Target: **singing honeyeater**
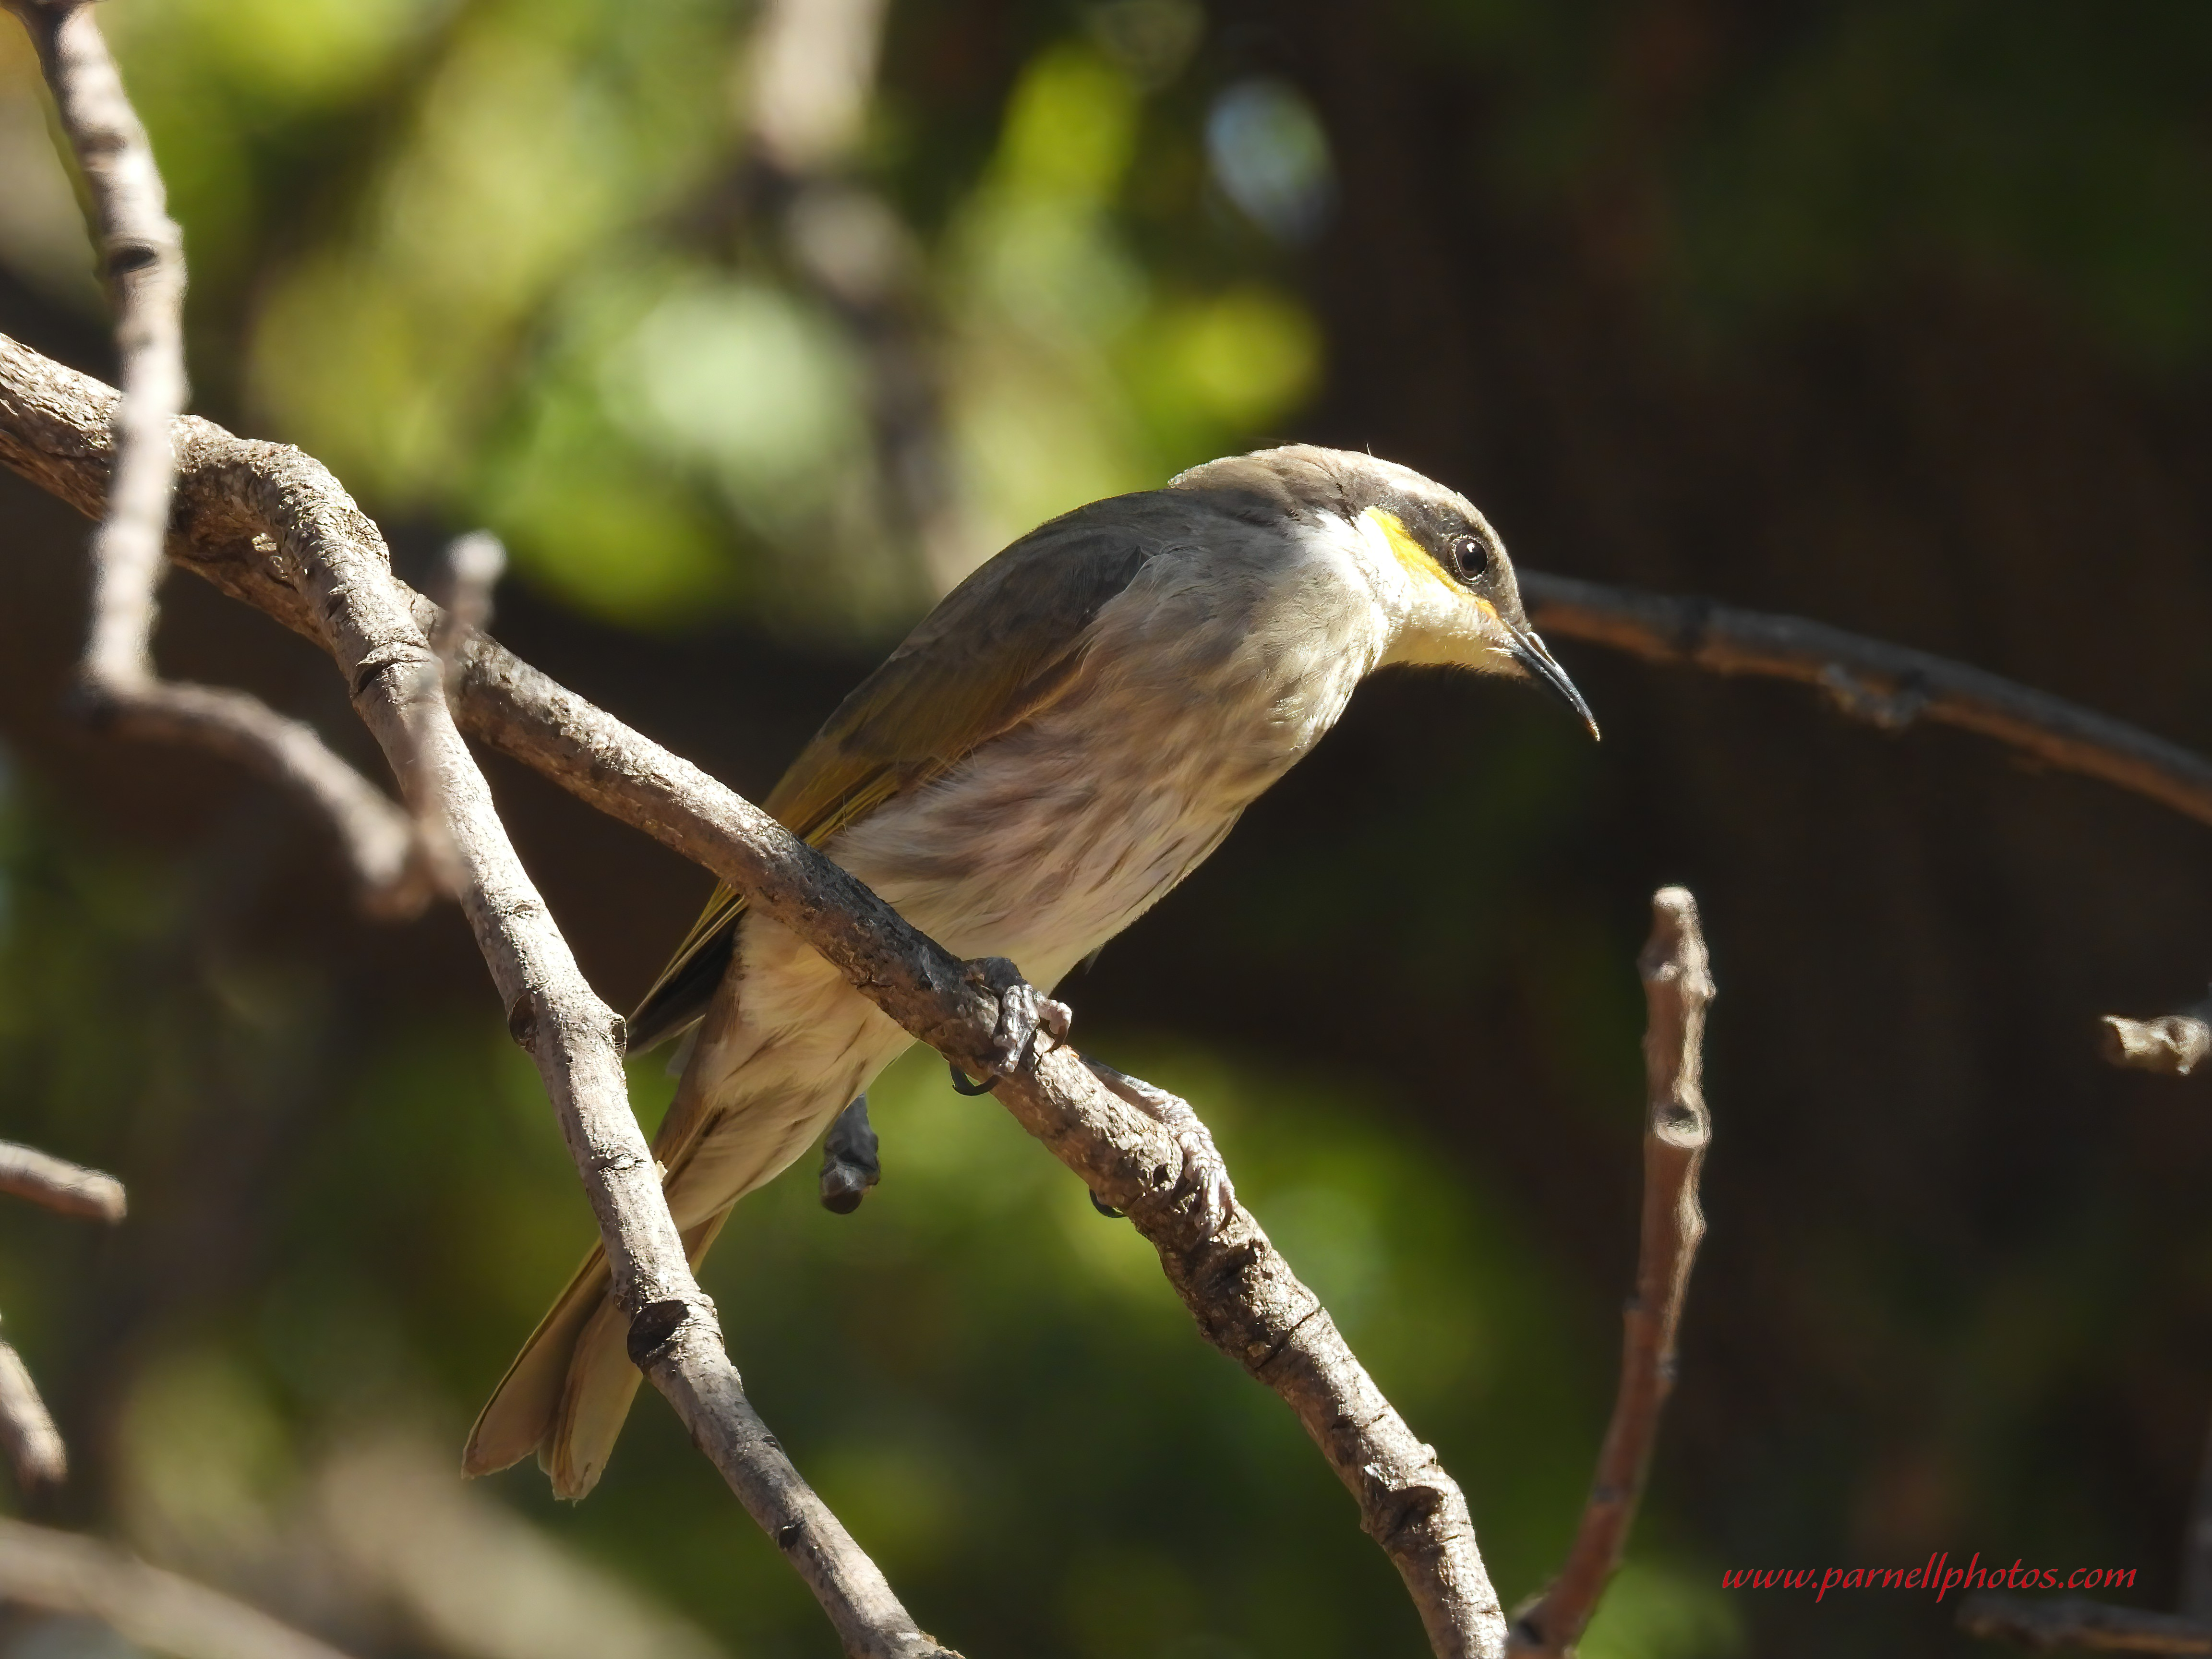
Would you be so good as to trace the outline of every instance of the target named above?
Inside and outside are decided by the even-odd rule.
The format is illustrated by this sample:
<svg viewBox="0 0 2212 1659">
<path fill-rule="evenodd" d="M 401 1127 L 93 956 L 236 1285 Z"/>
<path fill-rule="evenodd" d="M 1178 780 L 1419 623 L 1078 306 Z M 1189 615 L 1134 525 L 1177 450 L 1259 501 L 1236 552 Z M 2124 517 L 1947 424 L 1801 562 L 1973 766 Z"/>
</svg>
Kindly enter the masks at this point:
<svg viewBox="0 0 2212 1659">
<path fill-rule="evenodd" d="M 1012 544 L 957 586 L 838 708 L 767 799 L 768 811 L 856 876 L 960 958 L 1006 957 L 1045 991 L 1171 890 L 1219 844 L 1243 811 L 1331 728 L 1364 676 L 1389 664 L 1443 665 L 1537 680 L 1590 720 L 1581 696 L 1528 626 L 1500 540 L 1468 500 L 1405 467 L 1358 453 L 1295 446 L 1217 461 L 1183 472 L 1163 489 L 1097 501 L 1054 520 Z M 809 947 L 722 887 L 630 1022 L 635 1048 L 697 1027 L 673 1104 L 653 1143 L 669 1203 L 696 1264 L 738 1200 L 787 1168 L 913 1039 Z M 602 1473 L 640 1379 L 596 1249 L 534 1333 L 477 1423 L 464 1457 L 471 1474 L 499 1469 L 536 1450 L 562 1496 L 581 1497 Z"/>
</svg>

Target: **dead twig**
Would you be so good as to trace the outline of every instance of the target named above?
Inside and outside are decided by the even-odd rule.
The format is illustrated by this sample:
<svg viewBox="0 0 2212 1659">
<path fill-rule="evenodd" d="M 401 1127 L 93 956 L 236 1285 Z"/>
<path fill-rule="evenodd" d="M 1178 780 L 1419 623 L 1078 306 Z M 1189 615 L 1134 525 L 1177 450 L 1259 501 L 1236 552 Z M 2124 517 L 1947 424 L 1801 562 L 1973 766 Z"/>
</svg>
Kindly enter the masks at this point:
<svg viewBox="0 0 2212 1659">
<path fill-rule="evenodd" d="M 112 414 L 117 454 L 108 507 L 92 542 L 91 623 L 76 688 L 80 709 L 94 726 L 139 738 L 195 744 L 241 763 L 274 782 L 331 825 L 367 911 L 395 918 L 420 912 L 433 891 L 405 815 L 306 726 L 241 691 L 161 681 L 150 659 L 174 476 L 172 427 L 187 397 L 180 320 L 185 280 L 180 230 L 167 213 L 165 189 L 142 127 L 88 5 L 72 0 L 6 0 L 31 34 L 94 210 L 102 270 L 112 297 L 124 396 Z"/>
<path fill-rule="evenodd" d="M 1106 1090 L 1072 1050 L 1054 1049 L 998 1083 L 996 1097 L 1103 1200 L 1125 1212 L 1160 1254 L 1164 1269 L 1208 1340 L 1285 1398 L 1358 1504 L 1363 1525 L 1395 1565 L 1443 1659 L 1503 1652 L 1505 1622 L 1480 1556 L 1464 1496 L 1360 1366 L 1323 1309 L 1240 1206 L 1217 1231 L 1207 1228 L 1203 1193 L 1182 1190 L 1182 1152 L 1165 1127 Z M 741 797 L 477 635 L 459 641 L 455 711 L 465 730 L 741 888 L 761 913 L 794 929 L 906 1029 L 975 1076 L 988 1074 L 996 1004 L 942 948 L 916 932 L 876 896 Z M 310 574 L 321 555 L 313 537 L 285 526 L 294 517 L 379 547 L 374 529 L 320 466 L 293 449 L 243 441 L 189 416 L 178 422 L 179 495 L 169 546 L 172 558 L 319 643 L 325 580 Z M 0 337 L 0 461 L 87 512 L 98 512 L 106 479 L 111 389 Z M 717 1412 L 723 1396 L 675 1362 L 712 1340 L 704 1308 L 677 1295 L 683 1314 L 649 1302 L 633 1321 L 634 1350 L 734 1486 L 733 1464 L 765 1431 Z M 603 1177 L 644 1186 L 636 1167 L 592 1166 L 594 1209 Z M 417 638 L 444 625 L 428 599 L 412 597 Z M 626 1140 L 606 1148 L 607 1158 L 650 1160 Z M 814 1547 L 805 1522 L 774 1535 Z M 609 1241 L 619 1294 L 629 1270 Z M 335 653 L 356 679 L 350 647 Z M 256 535 L 274 539 L 275 556 L 256 547 Z M 542 1043 L 547 1022 L 527 1027 Z"/>
<path fill-rule="evenodd" d="M 1591 1492 L 1562 1571 L 1534 1602 L 1516 1614 L 1509 1651 L 1534 1656 L 1569 1655 L 1586 1629 L 1605 1586 L 1618 1568 L 1644 1492 L 1662 1413 L 1674 1382 L 1677 1333 L 1692 1267 L 1705 1229 L 1697 1189 L 1702 1160 L 1711 1139 L 1711 1119 L 1700 1089 L 1705 1014 L 1716 993 L 1693 897 L 1685 888 L 1668 887 L 1654 894 L 1652 933 L 1638 963 L 1647 999 L 1644 1182 L 1636 1292 L 1626 1308 L 1621 1376 Z"/>
<path fill-rule="evenodd" d="M 2179 1615 L 2106 1604 L 2080 1597 L 2039 1599 L 1998 1592 L 1983 1592 L 1969 1596 L 1960 1607 L 1957 1626 L 1968 1634 L 1989 1639 L 2009 1640 L 2036 1648 L 2071 1647 L 2141 1653 L 2212 1654 L 2212 1624 Z"/>
<path fill-rule="evenodd" d="M 97 1619 L 130 1642 L 179 1659 L 345 1659 L 337 1650 L 216 1590 L 149 1565 L 94 1539 L 0 1518 L 0 1598 L 55 1613 Z"/>
<path fill-rule="evenodd" d="M 1656 663 L 1685 664 L 1723 674 L 1778 678 L 1819 686 L 1846 714 L 1893 732 L 1922 720 L 1949 725 L 1996 739 L 2057 769 L 2090 776 L 2159 802 L 2202 823 L 2212 823 L 2212 760 L 2124 722 L 1959 662 L 1803 619 L 1739 610 L 1697 598 L 1659 595 L 1528 571 L 1519 580 L 1533 622 L 1543 633 L 1620 649 Z"/>
<path fill-rule="evenodd" d="M 125 1218 L 128 1200 L 123 1184 L 113 1176 L 13 1142 L 0 1141 L 0 1191 L 63 1214 L 113 1224 Z"/>
</svg>

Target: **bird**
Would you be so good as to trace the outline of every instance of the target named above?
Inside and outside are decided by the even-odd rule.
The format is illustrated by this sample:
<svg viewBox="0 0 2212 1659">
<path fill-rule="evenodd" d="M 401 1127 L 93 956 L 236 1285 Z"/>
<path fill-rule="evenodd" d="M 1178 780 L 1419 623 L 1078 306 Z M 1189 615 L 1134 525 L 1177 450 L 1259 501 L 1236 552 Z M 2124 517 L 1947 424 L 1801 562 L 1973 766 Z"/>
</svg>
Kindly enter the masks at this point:
<svg viewBox="0 0 2212 1659">
<path fill-rule="evenodd" d="M 1047 999 L 1061 979 L 1159 901 L 1219 846 L 1243 810 L 1328 732 L 1365 676 L 1391 665 L 1448 666 L 1534 682 L 1598 732 L 1585 700 L 1529 625 L 1502 540 L 1468 499 L 1407 467 L 1362 453 L 1295 445 L 1214 460 L 1177 474 L 1164 488 L 1097 501 L 1057 517 L 1012 544 L 957 586 L 840 705 L 766 799 L 765 808 L 961 959 L 1007 963 Z M 849 1158 L 872 1164 L 873 1133 L 840 1117 L 913 1039 L 805 943 L 721 885 L 629 1021 L 633 1052 L 684 1035 L 678 1088 L 653 1146 L 667 1200 L 696 1267 L 737 1203 L 793 1164 L 835 1121 Z M 535 1452 L 559 1497 L 580 1499 L 600 1479 L 641 1380 L 596 1248 L 522 1348 L 476 1423 L 463 1454 L 465 1472 L 488 1474 Z M 1172 1126 L 1218 1202 L 1227 1182 L 1194 1115 L 1176 1097 L 1091 1061 L 1109 1086 Z"/>
</svg>

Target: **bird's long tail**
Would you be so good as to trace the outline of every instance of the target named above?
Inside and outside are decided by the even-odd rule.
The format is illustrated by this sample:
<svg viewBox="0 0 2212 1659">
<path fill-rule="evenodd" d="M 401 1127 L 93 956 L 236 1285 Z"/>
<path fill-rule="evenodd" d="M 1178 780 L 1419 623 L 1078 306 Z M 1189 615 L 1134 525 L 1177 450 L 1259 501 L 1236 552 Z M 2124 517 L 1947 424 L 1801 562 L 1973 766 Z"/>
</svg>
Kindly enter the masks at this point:
<svg viewBox="0 0 2212 1659">
<path fill-rule="evenodd" d="M 642 1378 L 628 1357 L 626 1322 L 608 1294 L 610 1279 L 604 1251 L 595 1246 L 514 1360 L 472 1429 L 462 1458 L 465 1474 L 479 1476 L 505 1468 L 534 1451 L 559 1498 L 580 1500 L 596 1484 L 608 1461 Z M 730 1213 L 726 1208 L 682 1233 L 686 1253 L 696 1269 Z"/>
</svg>

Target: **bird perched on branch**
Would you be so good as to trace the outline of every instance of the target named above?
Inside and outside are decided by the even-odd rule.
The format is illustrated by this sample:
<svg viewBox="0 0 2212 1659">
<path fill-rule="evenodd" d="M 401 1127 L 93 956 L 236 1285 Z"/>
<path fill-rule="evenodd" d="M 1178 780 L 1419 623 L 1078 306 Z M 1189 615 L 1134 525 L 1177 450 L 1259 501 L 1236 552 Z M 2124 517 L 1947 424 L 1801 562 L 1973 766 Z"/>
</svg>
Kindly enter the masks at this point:
<svg viewBox="0 0 2212 1659">
<path fill-rule="evenodd" d="M 838 708 L 767 799 L 768 811 L 861 879 L 957 957 L 1011 963 L 1044 992 L 1164 896 L 1218 846 L 1243 810 L 1331 728 L 1364 676 L 1389 664 L 1437 664 L 1534 680 L 1597 730 L 1580 695 L 1528 625 L 1500 540 L 1468 500 L 1407 468 L 1362 454 L 1296 446 L 1220 460 L 1185 471 L 1164 489 L 1097 501 L 1049 522 L 999 554 L 956 588 Z M 631 1020 L 633 1048 L 693 1030 L 675 1100 L 653 1143 L 669 1202 L 694 1263 L 706 1254 L 736 1201 L 787 1167 L 913 1039 L 810 947 L 721 887 Z M 464 1467 L 487 1474 L 536 1451 L 560 1496 L 580 1498 L 599 1478 L 639 1382 L 602 1255 L 595 1249 L 516 1359 L 471 1432 Z M 1226 1200 L 1226 1183 L 1202 1127 L 1177 1099 L 1093 1063 L 1109 1086 L 1173 1127 L 1211 1207 Z M 863 1119 L 846 1120 L 848 1189 L 824 1197 L 855 1200 L 873 1145 Z M 1022 987 L 1001 972 L 1002 1004 Z"/>
</svg>

